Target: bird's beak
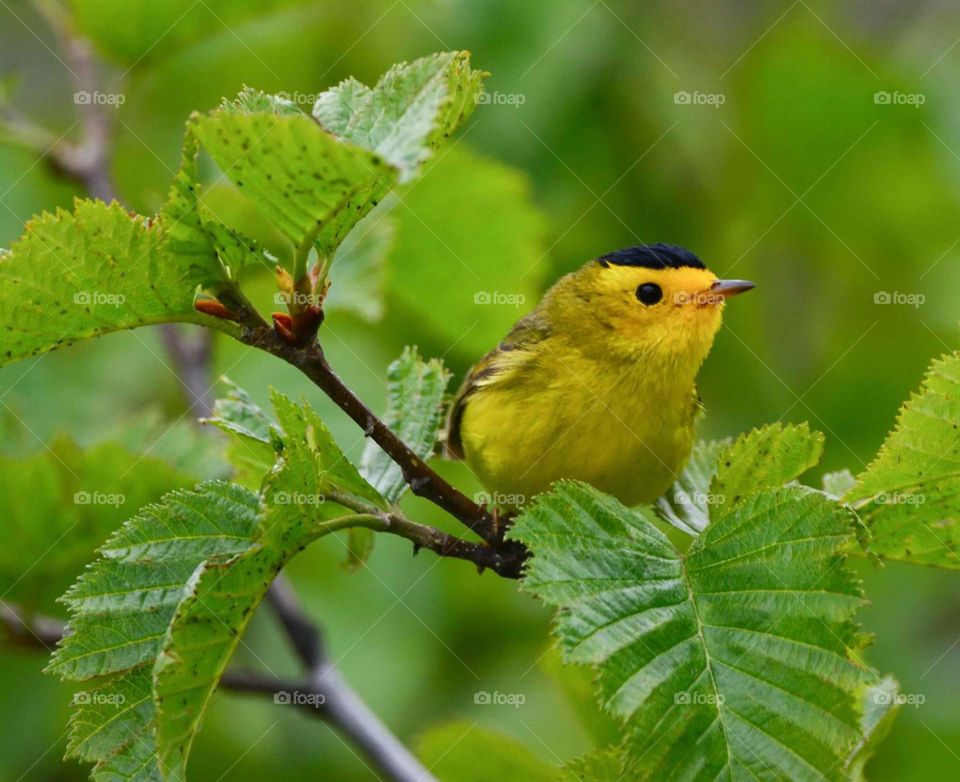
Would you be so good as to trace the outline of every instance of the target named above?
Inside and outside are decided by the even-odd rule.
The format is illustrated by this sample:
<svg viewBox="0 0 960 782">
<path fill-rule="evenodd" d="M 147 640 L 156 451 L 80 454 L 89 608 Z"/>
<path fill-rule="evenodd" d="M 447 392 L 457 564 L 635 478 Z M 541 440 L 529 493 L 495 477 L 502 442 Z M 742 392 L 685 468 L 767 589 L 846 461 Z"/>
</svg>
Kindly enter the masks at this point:
<svg viewBox="0 0 960 782">
<path fill-rule="evenodd" d="M 732 279 L 733 280 L 716 280 L 709 289 L 710 294 L 718 295 L 726 299 L 750 290 L 756 287 L 755 283 L 749 281 Z"/>
</svg>

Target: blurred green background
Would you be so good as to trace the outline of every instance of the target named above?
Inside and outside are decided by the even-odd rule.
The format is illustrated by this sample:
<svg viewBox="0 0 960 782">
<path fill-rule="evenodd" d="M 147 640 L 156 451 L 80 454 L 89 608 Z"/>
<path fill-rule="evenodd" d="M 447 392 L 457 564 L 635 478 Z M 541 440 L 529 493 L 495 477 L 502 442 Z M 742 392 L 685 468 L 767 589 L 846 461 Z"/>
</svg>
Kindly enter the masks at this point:
<svg viewBox="0 0 960 782">
<path fill-rule="evenodd" d="M 932 357 L 956 347 L 960 267 L 960 46 L 960 9 L 938 1 L 622 3 L 616 0 L 381 0 L 362 2 L 75 1 L 81 29 L 98 41 L 106 92 L 124 95 L 122 106 L 112 108 L 117 187 L 131 209 L 157 211 L 176 168 L 184 119 L 249 85 L 303 99 L 351 74 L 369 84 L 394 62 L 445 49 L 470 49 L 475 65 L 490 71 L 488 104 L 479 106 L 454 143 L 391 207 L 394 253 L 384 279 L 371 282 L 370 301 L 384 300 L 380 322 L 336 311 L 323 326 L 322 338 L 333 364 L 371 406 L 383 406 L 385 365 L 409 342 L 446 361 L 459 377 L 558 276 L 602 252 L 640 242 L 666 241 L 691 247 L 719 274 L 756 280 L 760 290 L 734 303 L 702 376 L 706 436 L 727 436 L 768 421 L 809 421 L 828 435 L 824 471 L 865 466 Z M 342 544 L 330 539 L 296 559 L 289 574 L 326 631 L 333 656 L 357 690 L 405 741 L 452 717 L 500 728 L 552 763 L 585 751 L 603 727 L 562 693 L 583 682 L 558 683 L 549 655 L 549 614 L 507 581 L 426 554 L 414 560 L 401 540 L 380 540 L 369 567 L 351 575 L 341 568 Z M 9 508 L 15 459 L 40 458 L 66 434 L 84 446 L 119 438 L 150 459 L 185 464 L 185 453 L 216 453 L 185 441 L 190 413 L 156 332 L 145 330 L 88 343 L 0 370 L 0 430 Z M 926 703 L 905 708 L 868 772 L 871 780 L 920 780 L 960 773 L 960 592 L 955 572 L 860 564 L 870 602 L 861 619 L 876 638 L 869 660 Z M 220 693 L 206 720 L 192 760 L 193 778 L 370 780 L 374 774 L 324 725 L 272 704 Z M 40 672 L 45 660 L 37 653 L 0 651 L 0 780 L 83 780 L 86 769 L 62 761 L 70 690 Z M 13 77 L 7 100 L 57 135 L 75 135 L 74 79 L 59 60 L 56 42 L 28 2 L 0 2 L 0 71 Z M 32 213 L 70 204 L 77 192 L 31 150 L 0 144 L 0 247 L 13 242 Z M 216 343 L 216 366 L 265 404 L 269 385 L 309 397 L 353 456 L 363 447 L 358 430 L 295 371 L 271 358 L 224 341 Z M 32 509 L 0 519 L 10 574 L 32 568 L 36 531 L 57 525 Z M 295 665 L 267 616 L 257 616 L 239 662 L 293 672 Z M 277 239 L 222 182 L 213 189 L 217 207 L 269 243 Z M 524 706 L 476 705 L 477 691 L 524 694 Z M 456 529 L 426 504 L 408 499 L 411 516 Z M 265 272 L 247 282 L 269 309 L 271 281 Z M 441 468 L 471 493 L 478 488 L 459 465 Z"/>
</svg>

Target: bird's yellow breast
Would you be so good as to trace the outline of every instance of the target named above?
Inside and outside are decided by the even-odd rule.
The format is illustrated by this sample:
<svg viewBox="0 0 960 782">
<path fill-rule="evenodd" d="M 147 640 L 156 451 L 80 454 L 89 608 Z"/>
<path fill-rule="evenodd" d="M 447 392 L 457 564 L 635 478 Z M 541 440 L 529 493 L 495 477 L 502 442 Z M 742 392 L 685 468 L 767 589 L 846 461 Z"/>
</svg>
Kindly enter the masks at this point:
<svg viewBox="0 0 960 782">
<path fill-rule="evenodd" d="M 559 478 L 580 479 L 614 495 L 628 505 L 655 500 L 672 484 L 689 454 L 693 440 L 693 425 L 698 405 L 692 379 L 686 379 L 681 388 L 662 372 L 652 372 L 640 363 L 598 361 L 587 358 L 573 345 L 567 346 L 554 344 L 518 360 L 523 366 L 508 372 L 477 389 L 466 404 L 460 430 L 466 461 L 500 506 L 519 507 Z"/>
<path fill-rule="evenodd" d="M 554 283 L 534 311 L 518 321 L 505 339 L 470 371 L 450 408 L 446 439 L 447 454 L 464 458 L 500 507 L 521 507 L 560 478 L 583 480 L 631 505 L 655 500 L 675 481 L 692 448 L 698 404 L 695 381 L 719 328 L 726 299 L 754 286 L 746 281 L 720 280 L 687 250 L 660 244 L 625 249 L 588 263 Z"/>
</svg>

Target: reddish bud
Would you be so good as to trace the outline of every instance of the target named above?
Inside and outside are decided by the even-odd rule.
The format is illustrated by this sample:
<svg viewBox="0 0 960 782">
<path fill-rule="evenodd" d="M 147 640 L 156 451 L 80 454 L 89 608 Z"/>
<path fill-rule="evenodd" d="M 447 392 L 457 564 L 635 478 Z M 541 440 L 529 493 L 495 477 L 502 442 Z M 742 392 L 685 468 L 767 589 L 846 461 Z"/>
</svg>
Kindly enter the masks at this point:
<svg viewBox="0 0 960 782">
<path fill-rule="evenodd" d="M 290 344 L 294 345 L 298 342 L 294 332 L 294 323 L 292 318 L 289 314 L 275 311 L 272 315 L 275 331 L 282 339 Z"/>
<path fill-rule="evenodd" d="M 201 298 L 194 301 L 194 306 L 197 311 L 207 315 L 221 319 L 235 321 L 239 321 L 239 315 L 228 308 L 218 300 L 213 298 Z"/>
</svg>

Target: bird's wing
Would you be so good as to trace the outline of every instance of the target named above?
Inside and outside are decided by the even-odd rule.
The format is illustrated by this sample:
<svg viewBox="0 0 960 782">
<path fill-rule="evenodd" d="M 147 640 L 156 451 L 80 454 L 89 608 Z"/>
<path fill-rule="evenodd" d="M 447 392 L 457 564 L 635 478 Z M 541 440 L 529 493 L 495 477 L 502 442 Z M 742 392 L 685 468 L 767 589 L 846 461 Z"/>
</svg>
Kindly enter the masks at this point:
<svg viewBox="0 0 960 782">
<path fill-rule="evenodd" d="M 502 342 L 479 361 L 468 373 L 452 401 L 447 417 L 443 440 L 445 457 L 449 459 L 464 459 L 464 452 L 460 429 L 464 411 L 471 397 L 479 390 L 487 386 L 505 381 L 523 369 L 535 354 L 534 346 L 550 337 L 550 328 L 538 312 L 534 311 L 517 322 Z"/>
</svg>

